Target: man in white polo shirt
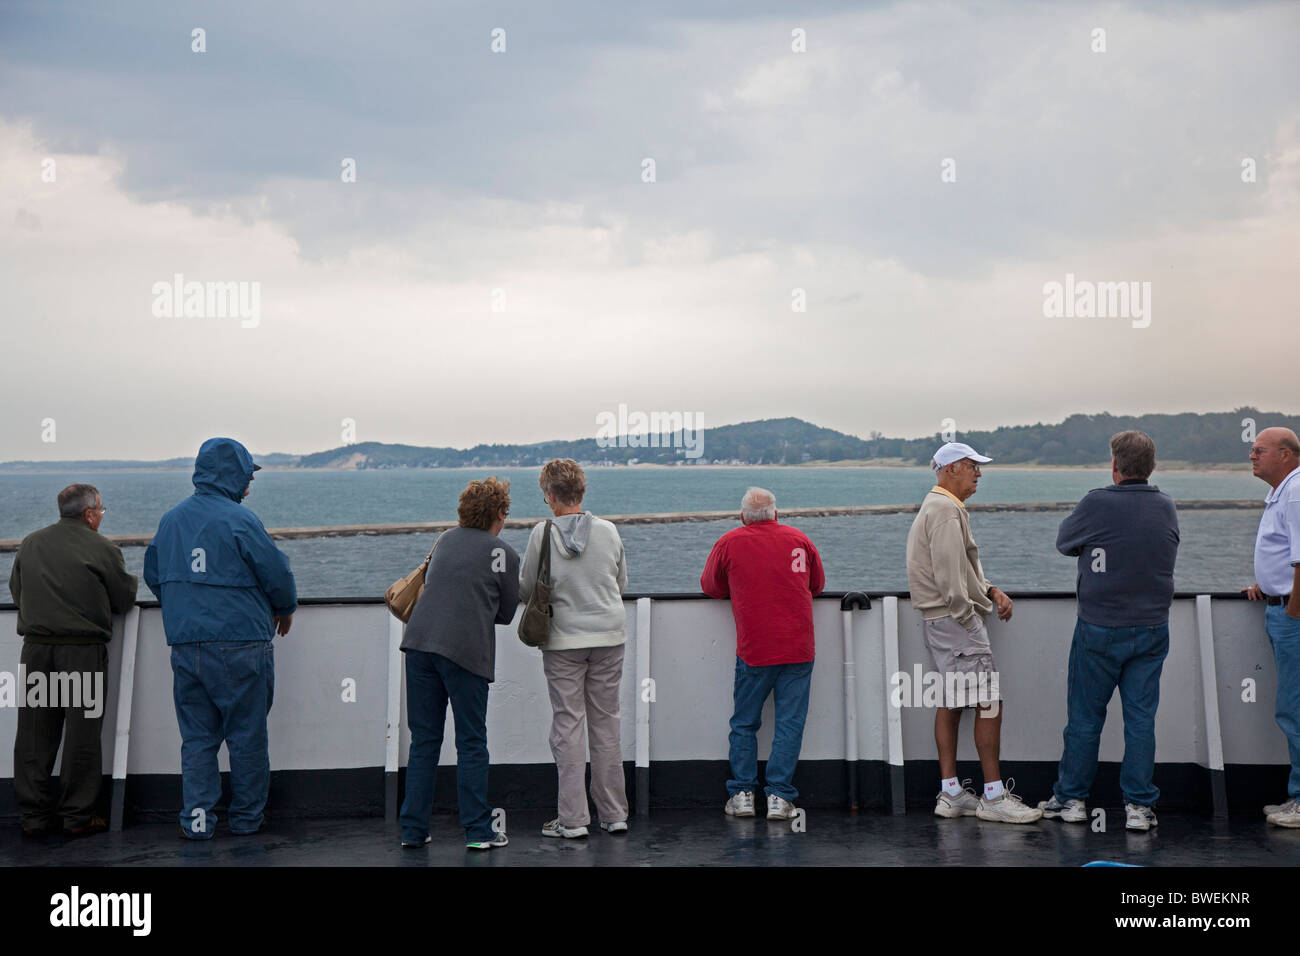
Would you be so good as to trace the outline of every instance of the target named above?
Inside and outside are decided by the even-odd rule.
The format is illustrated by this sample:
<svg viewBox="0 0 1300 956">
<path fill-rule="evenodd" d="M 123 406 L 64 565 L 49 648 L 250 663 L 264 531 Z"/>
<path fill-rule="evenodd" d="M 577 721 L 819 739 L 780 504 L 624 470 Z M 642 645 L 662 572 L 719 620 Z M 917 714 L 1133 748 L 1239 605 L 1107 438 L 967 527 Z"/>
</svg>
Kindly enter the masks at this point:
<svg viewBox="0 0 1300 956">
<path fill-rule="evenodd" d="M 1266 600 L 1265 616 L 1266 630 L 1274 651 L 1278 683 L 1274 718 L 1288 739 L 1291 768 L 1286 803 L 1264 807 L 1268 822 L 1285 827 L 1300 828 L 1300 724 L 1300 476 L 1300 443 L 1294 430 L 1274 427 L 1260 431 L 1250 453 L 1254 475 L 1271 485 L 1258 530 L 1254 557 L 1255 585 L 1242 590 L 1250 600 Z"/>
<path fill-rule="evenodd" d="M 936 485 L 926 496 L 909 531 L 906 553 L 910 597 L 913 607 L 922 613 L 924 640 L 943 683 L 944 704 L 936 711 L 935 735 L 941 774 L 941 787 L 934 814 L 944 817 L 976 816 L 987 821 L 1028 824 L 1041 818 L 1042 810 L 1026 806 L 1011 790 L 1013 781 L 1002 784 L 999 763 L 1001 713 L 997 674 L 983 617 L 995 608 L 1001 621 L 1011 619 L 1013 600 L 986 580 L 971 533 L 964 501 L 975 493 L 982 463 L 992 461 L 964 443 L 949 442 L 936 451 L 931 467 L 936 473 Z M 978 707 L 973 736 L 985 779 L 982 796 L 965 789 L 958 781 L 956 764 L 957 736 L 964 708 Z"/>
</svg>

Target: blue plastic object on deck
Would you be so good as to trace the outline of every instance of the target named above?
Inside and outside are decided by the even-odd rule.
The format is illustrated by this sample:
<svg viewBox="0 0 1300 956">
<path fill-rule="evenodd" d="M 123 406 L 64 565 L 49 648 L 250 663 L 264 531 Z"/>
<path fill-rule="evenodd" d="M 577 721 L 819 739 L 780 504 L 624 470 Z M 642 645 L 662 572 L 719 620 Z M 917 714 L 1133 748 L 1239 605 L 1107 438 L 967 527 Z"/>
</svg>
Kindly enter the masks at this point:
<svg viewBox="0 0 1300 956">
<path fill-rule="evenodd" d="M 1109 861 L 1094 861 L 1082 865 L 1085 867 L 1115 867 L 1140 868 L 1139 864 L 1131 864 Z"/>
</svg>

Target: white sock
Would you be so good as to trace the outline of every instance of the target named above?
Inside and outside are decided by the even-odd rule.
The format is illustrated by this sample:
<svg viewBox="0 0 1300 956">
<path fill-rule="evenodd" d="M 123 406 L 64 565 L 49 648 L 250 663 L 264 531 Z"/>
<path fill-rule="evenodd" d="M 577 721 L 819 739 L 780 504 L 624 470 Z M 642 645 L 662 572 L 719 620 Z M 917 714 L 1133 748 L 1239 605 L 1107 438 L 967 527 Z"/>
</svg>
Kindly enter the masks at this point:
<svg viewBox="0 0 1300 956">
<path fill-rule="evenodd" d="M 984 784 L 984 796 L 986 800 L 993 801 L 1002 797 L 1004 790 L 1002 780 L 998 780 Z"/>
<path fill-rule="evenodd" d="M 957 776 L 951 778 L 943 779 L 941 783 L 942 790 L 949 796 L 958 796 L 964 791 L 960 785 Z"/>
</svg>

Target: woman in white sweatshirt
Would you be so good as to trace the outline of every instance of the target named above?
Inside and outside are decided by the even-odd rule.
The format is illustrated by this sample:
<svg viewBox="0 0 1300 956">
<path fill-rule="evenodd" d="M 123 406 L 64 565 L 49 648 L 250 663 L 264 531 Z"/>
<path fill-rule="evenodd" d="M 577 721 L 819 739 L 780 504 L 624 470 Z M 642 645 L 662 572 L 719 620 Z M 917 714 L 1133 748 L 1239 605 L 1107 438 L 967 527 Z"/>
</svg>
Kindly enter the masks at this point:
<svg viewBox="0 0 1300 956">
<path fill-rule="evenodd" d="M 586 748 L 591 757 L 591 794 L 599 815 L 601 828 L 612 833 L 626 832 L 628 815 L 620 737 L 620 695 L 626 634 L 622 595 L 628 585 L 624 551 L 616 526 L 581 508 L 586 489 L 585 475 L 576 461 L 566 459 L 547 462 L 538 478 L 543 496 L 555 516 L 551 523 L 551 620 L 549 641 L 541 647 L 553 714 L 549 741 L 558 769 L 558 814 L 543 827 L 543 836 L 570 838 L 587 836 L 590 818 L 585 788 Z M 533 527 L 521 567 L 520 584 L 521 602 L 527 602 L 535 586 L 546 522 Z M 588 737 L 584 748 L 583 727 L 585 719 Z"/>
</svg>

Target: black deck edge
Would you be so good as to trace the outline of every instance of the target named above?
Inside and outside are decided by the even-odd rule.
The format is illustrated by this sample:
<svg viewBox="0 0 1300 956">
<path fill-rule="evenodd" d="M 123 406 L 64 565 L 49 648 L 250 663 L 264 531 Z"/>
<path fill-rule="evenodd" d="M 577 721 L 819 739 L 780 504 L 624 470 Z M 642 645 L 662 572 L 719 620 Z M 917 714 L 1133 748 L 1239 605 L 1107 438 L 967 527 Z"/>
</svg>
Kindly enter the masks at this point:
<svg viewBox="0 0 1300 956">
<path fill-rule="evenodd" d="M 905 778 L 905 767 L 892 764 L 889 766 L 890 788 L 890 796 L 889 805 L 892 815 L 904 815 L 906 811 Z"/>
<path fill-rule="evenodd" d="M 114 832 L 120 832 L 123 828 L 126 783 L 125 779 L 112 778 L 111 799 L 110 830 Z"/>
<path fill-rule="evenodd" d="M 1228 806 L 1226 790 L 1226 775 L 1224 770 L 1209 770 L 1212 793 L 1213 816 L 1217 820 L 1226 820 L 1228 816 Z"/>
<path fill-rule="evenodd" d="M 634 803 L 636 816 L 640 818 L 648 818 L 650 809 L 650 767 L 635 767 L 635 798 Z"/>
<path fill-rule="evenodd" d="M 879 759 L 859 760 L 854 768 L 844 759 L 800 760 L 795 777 L 799 805 L 814 809 L 844 809 L 849 803 L 849 773 L 856 778 L 859 810 L 893 814 L 932 812 L 940 781 L 937 759 L 919 759 L 898 767 Z M 405 768 L 393 775 L 378 767 L 352 769 L 273 771 L 268 813 L 273 817 L 304 819 L 374 817 L 394 821 L 404 785 Z M 1161 793 L 1157 808 L 1218 819 L 1258 817 L 1263 804 L 1285 798 L 1288 765 L 1231 765 L 1223 773 L 1195 764 L 1157 764 L 1155 777 Z M 633 761 L 624 761 L 625 785 L 632 814 L 643 818 L 657 809 L 722 808 L 730 769 L 726 759 L 655 761 L 650 768 L 636 768 Z M 146 774 L 115 782 L 105 776 L 100 799 L 103 815 L 108 816 L 108 801 L 121 789 L 122 827 L 139 822 L 174 822 L 181 800 L 180 774 Z M 493 765 L 488 779 L 491 806 L 514 810 L 555 809 L 557 772 L 553 763 Z M 1008 761 L 1003 761 L 1003 777 L 1016 779 L 1016 791 L 1029 803 L 1049 797 L 1057 772 L 1057 761 Z M 1088 806 L 1122 807 L 1118 762 L 1101 762 Z M 435 783 L 435 809 L 448 812 L 456 808 L 455 766 L 440 766 Z M 17 817 L 12 778 L 0 779 L 0 817 Z M 958 776 L 981 783 L 979 761 L 958 761 Z M 229 794 L 228 774 L 223 774 L 223 793 Z M 760 781 L 766 763 L 760 760 Z"/>
<path fill-rule="evenodd" d="M 385 791 L 385 822 L 393 823 L 397 821 L 398 815 L 399 774 L 395 771 L 386 771 L 384 775 Z"/>
</svg>

